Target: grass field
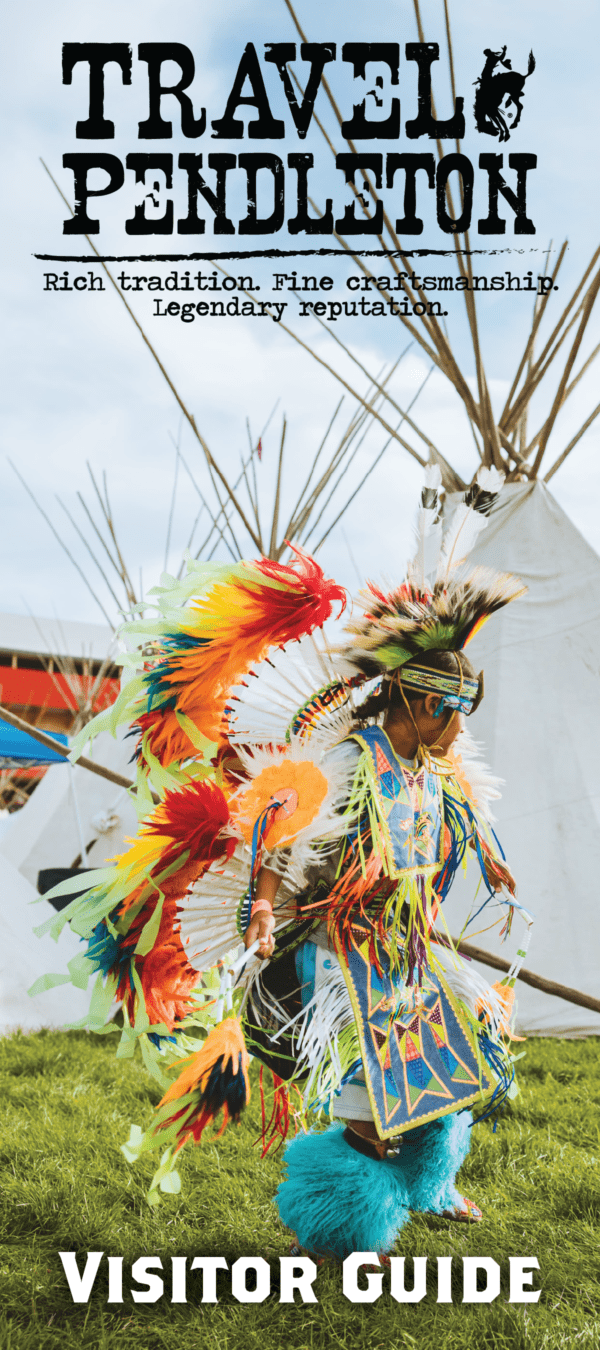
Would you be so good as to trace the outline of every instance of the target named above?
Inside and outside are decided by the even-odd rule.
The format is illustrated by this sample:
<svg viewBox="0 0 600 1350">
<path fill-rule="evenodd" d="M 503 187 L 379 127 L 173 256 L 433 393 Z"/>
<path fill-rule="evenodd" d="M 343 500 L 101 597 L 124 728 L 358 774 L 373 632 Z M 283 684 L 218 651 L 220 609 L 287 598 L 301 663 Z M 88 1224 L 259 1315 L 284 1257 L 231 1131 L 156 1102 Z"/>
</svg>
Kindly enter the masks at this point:
<svg viewBox="0 0 600 1350">
<path fill-rule="evenodd" d="M 275 1273 L 289 1243 L 271 1202 L 282 1163 L 279 1157 L 263 1160 L 252 1144 L 258 1131 L 259 1103 L 256 1091 L 242 1127 L 230 1129 L 218 1143 L 187 1150 L 181 1165 L 183 1195 L 166 1197 L 158 1209 L 149 1209 L 145 1197 L 154 1162 L 146 1158 L 131 1169 L 118 1150 L 132 1122 L 145 1125 L 160 1094 L 136 1062 L 115 1060 L 113 1038 L 43 1032 L 0 1041 L 2 1100 L 2 1298 L 0 1308 L 0 1345 L 3 1350 L 65 1350 L 74 1347 L 149 1350 L 281 1350 L 314 1350 L 335 1345 L 351 1350 L 417 1347 L 421 1350 L 514 1350 L 600 1347 L 600 1266 L 598 1234 L 600 1207 L 600 1042 L 530 1041 L 520 1067 L 521 1093 L 493 1134 L 487 1123 L 475 1130 L 472 1151 L 460 1175 L 464 1191 L 485 1209 L 483 1225 L 465 1227 L 419 1217 L 404 1233 L 398 1251 L 404 1256 L 428 1255 L 434 1274 L 436 1255 L 454 1255 L 453 1304 L 438 1305 L 435 1279 L 421 1304 L 399 1304 L 390 1297 L 386 1274 L 382 1298 L 371 1304 L 352 1304 L 343 1296 L 340 1269 L 329 1263 L 320 1268 L 315 1286 L 319 1304 L 279 1304 L 276 1295 L 254 1306 L 234 1301 L 224 1274 L 217 1305 L 201 1304 L 199 1276 L 188 1278 L 188 1304 L 171 1304 L 170 1273 L 172 1255 L 265 1256 Z M 60 1249 L 79 1253 L 81 1270 L 88 1250 L 124 1257 L 124 1303 L 107 1305 L 106 1260 L 102 1263 L 88 1304 L 73 1304 L 58 1256 Z M 504 1272 L 501 1296 L 491 1304 L 462 1304 L 462 1256 L 493 1256 Z M 506 1275 L 509 1255 L 538 1256 L 542 1293 L 538 1304 L 508 1304 Z M 154 1304 L 134 1304 L 130 1294 L 130 1265 L 139 1255 L 160 1255 L 166 1273 L 164 1298 Z"/>
</svg>

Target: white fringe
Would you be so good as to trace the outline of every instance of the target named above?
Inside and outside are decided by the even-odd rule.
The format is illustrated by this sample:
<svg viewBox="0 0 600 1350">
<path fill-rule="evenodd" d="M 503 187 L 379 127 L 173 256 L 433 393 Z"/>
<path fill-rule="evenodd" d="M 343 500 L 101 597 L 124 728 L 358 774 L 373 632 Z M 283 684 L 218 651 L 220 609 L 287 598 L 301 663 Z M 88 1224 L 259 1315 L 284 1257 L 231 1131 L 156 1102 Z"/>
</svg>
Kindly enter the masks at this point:
<svg viewBox="0 0 600 1350">
<path fill-rule="evenodd" d="M 491 802 L 500 799 L 501 795 L 499 788 L 505 781 L 494 775 L 481 757 L 482 745 L 475 740 L 464 725 L 452 746 L 452 756 L 459 764 L 470 787 L 472 801 L 485 820 L 490 824 L 495 819 L 490 806 Z"/>
<path fill-rule="evenodd" d="M 498 993 L 470 963 L 466 963 L 448 948 L 432 944 L 432 949 L 443 972 L 443 976 L 453 996 L 463 1002 L 471 1014 L 478 1017 L 483 1008 L 490 1020 L 490 1031 L 493 1037 L 498 1036 L 505 1013 Z"/>
<path fill-rule="evenodd" d="M 331 964 L 325 976 L 317 979 L 314 995 L 297 1016 L 287 1021 L 271 1039 L 275 1045 L 280 1037 L 296 1025 L 295 1052 L 300 1076 L 308 1071 L 309 1076 L 303 1094 L 305 1103 L 311 1099 L 328 1096 L 340 1086 L 344 1071 L 338 1051 L 338 1036 L 355 1023 L 353 1008 L 342 969 L 334 954 L 329 952 Z"/>
</svg>

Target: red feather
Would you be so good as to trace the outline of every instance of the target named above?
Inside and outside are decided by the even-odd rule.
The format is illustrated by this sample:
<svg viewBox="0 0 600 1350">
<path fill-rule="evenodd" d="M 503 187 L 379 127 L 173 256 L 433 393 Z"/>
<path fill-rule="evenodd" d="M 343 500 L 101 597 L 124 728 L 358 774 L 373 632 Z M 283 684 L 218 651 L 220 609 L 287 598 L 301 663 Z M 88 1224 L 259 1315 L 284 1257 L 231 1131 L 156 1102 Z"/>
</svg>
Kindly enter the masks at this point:
<svg viewBox="0 0 600 1350">
<path fill-rule="evenodd" d="M 270 589 L 264 594 L 268 604 L 266 619 L 277 631 L 277 643 L 282 645 L 305 634 L 310 634 L 330 617 L 334 603 L 340 603 L 339 617 L 346 607 L 347 597 L 346 590 L 331 579 L 326 578 L 322 569 L 314 559 L 298 547 L 288 543 L 297 558 L 296 566 L 282 564 L 263 558 L 254 565 L 264 575 L 274 580 L 288 582 L 291 589 L 284 591 Z"/>
<path fill-rule="evenodd" d="M 235 839 L 220 837 L 229 820 L 229 806 L 221 789 L 210 779 L 187 783 L 182 789 L 169 791 L 153 813 L 144 832 L 155 835 L 171 837 L 172 843 L 160 859 L 159 870 L 165 870 L 180 851 L 189 850 L 189 860 L 202 861 L 206 868 L 219 857 L 229 858 L 235 847 Z"/>
<path fill-rule="evenodd" d="M 190 783 L 180 790 L 167 793 L 146 824 L 144 833 L 167 837 L 171 840 L 152 869 L 151 877 L 155 879 L 176 862 L 178 856 L 189 850 L 186 862 L 160 883 L 160 890 L 165 896 L 159 929 L 153 948 L 147 955 L 134 957 L 135 967 L 141 981 L 147 1012 L 152 1024 L 164 1022 L 170 1030 L 196 1006 L 188 996 L 198 982 L 198 973 L 188 962 L 180 940 L 177 902 L 215 860 L 229 858 L 235 847 L 235 839 L 220 837 L 229 817 L 228 805 L 223 793 L 211 780 Z M 158 887 L 145 902 L 129 928 L 123 946 L 133 953 L 143 929 L 155 910 L 159 895 Z M 136 993 L 131 987 L 128 970 L 120 982 L 116 995 L 125 1001 L 130 1020 L 134 1025 Z M 121 906 L 121 915 L 131 909 L 147 882 L 143 882 Z"/>
<path fill-rule="evenodd" d="M 230 581 L 217 582 L 193 604 L 194 622 L 182 624 L 180 646 L 176 634 L 170 633 L 168 649 L 148 674 L 149 698 L 154 701 L 151 709 L 137 718 L 143 736 L 148 735 L 148 748 L 163 766 L 197 755 L 197 749 L 179 723 L 177 713 L 186 715 L 208 740 L 221 744 L 226 738 L 224 711 L 230 689 L 274 646 L 281 646 L 312 632 L 330 617 L 334 604 L 339 603 L 341 613 L 346 604 L 346 591 L 325 576 L 320 566 L 302 550 L 290 545 L 297 557 L 294 565 L 284 565 L 265 558 L 243 565 L 243 572 Z"/>
</svg>

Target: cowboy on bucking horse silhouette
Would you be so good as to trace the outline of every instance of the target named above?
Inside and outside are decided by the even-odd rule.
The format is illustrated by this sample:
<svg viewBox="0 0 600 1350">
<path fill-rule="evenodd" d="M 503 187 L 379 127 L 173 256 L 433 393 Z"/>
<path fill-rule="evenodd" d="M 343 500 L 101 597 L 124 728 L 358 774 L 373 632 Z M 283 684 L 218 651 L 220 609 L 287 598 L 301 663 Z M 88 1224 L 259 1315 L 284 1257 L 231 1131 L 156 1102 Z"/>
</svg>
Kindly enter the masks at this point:
<svg viewBox="0 0 600 1350">
<path fill-rule="evenodd" d="M 522 75 L 512 70 L 511 61 L 504 58 L 507 50 L 506 44 L 500 52 L 495 52 L 490 49 L 484 49 L 486 61 L 481 75 L 475 83 L 477 87 L 474 105 L 474 110 L 477 128 L 481 132 L 499 137 L 501 142 L 506 141 L 510 138 L 510 132 L 515 129 L 521 119 L 525 80 L 534 72 L 536 63 L 532 51 L 529 55 L 527 74 Z M 504 66 L 504 71 L 497 74 L 493 73 L 498 65 Z"/>
</svg>

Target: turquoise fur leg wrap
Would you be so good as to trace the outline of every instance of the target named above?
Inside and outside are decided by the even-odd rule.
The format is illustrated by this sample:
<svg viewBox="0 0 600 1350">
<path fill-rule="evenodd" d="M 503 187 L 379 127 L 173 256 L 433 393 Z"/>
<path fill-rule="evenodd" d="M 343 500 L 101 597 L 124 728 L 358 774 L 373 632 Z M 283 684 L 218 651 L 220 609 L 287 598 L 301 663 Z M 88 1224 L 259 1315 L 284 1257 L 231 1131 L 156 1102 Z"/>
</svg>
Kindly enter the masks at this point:
<svg viewBox="0 0 600 1350">
<path fill-rule="evenodd" d="M 443 1118 L 414 1132 L 414 1141 L 408 1132 L 398 1154 L 380 1161 L 355 1151 L 343 1138 L 344 1125 L 335 1125 L 323 1132 L 297 1136 L 286 1148 L 286 1176 L 277 1193 L 276 1201 L 281 1219 L 296 1234 L 300 1245 L 311 1251 L 343 1259 L 353 1251 L 387 1252 L 393 1247 L 412 1210 L 442 1211 L 457 1204 L 461 1198 L 453 1181 L 470 1147 L 470 1112 Z"/>
<path fill-rule="evenodd" d="M 343 1138 L 344 1127 L 340 1123 L 322 1133 L 297 1136 L 286 1148 L 287 1176 L 278 1191 L 276 1201 L 282 1221 L 296 1233 L 300 1245 L 310 1250 L 342 1259 L 353 1251 L 386 1252 L 395 1242 L 397 1235 L 408 1219 L 408 1201 L 402 1178 L 388 1160 L 378 1161 L 356 1152 Z"/>
<path fill-rule="evenodd" d="M 460 1204 L 462 1197 L 455 1184 L 455 1178 L 470 1149 L 472 1116 L 468 1110 L 442 1117 L 421 1129 L 409 1132 L 403 1136 L 403 1144 L 392 1165 L 401 1173 L 408 1197 L 409 1209 L 416 1211 L 431 1211 L 439 1213 Z"/>
</svg>

